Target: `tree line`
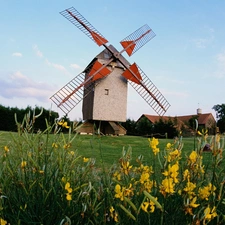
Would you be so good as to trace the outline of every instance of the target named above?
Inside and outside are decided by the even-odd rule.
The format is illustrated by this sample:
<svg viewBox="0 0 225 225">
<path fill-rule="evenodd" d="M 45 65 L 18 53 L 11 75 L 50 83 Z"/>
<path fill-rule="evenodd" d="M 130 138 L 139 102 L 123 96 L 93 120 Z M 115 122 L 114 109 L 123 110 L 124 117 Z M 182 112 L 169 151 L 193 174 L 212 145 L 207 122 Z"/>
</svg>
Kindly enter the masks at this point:
<svg viewBox="0 0 225 225">
<path fill-rule="evenodd" d="M 31 114 L 31 119 L 36 115 L 41 114 L 37 119 L 36 117 L 33 129 L 34 127 L 34 130 L 42 130 L 42 131 L 46 129 L 46 124 L 45 120 L 46 118 L 50 124 L 54 123 L 55 119 L 59 118 L 59 117 L 58 113 L 53 111 L 47 110 L 41 107 L 35 106 L 37 107 L 32 108 L 31 106 L 28 106 L 24 109 L 20 109 L 17 107 L 6 107 L 2 105 L 0 105 L 0 116 L 1 120 L 0 125 L 0 130 L 5 131 L 17 131 L 16 119 L 20 124 L 23 120 L 25 115 L 29 113 Z M 15 120 L 15 116 L 16 114 L 16 118 Z"/>
<path fill-rule="evenodd" d="M 165 135 L 165 137 L 172 138 L 176 137 L 180 131 L 178 130 L 177 129 L 177 122 L 175 117 L 175 119 L 163 120 L 162 118 L 158 121 L 153 124 L 145 117 L 144 117 L 137 123 L 136 121 L 129 119 L 125 122 L 121 124 L 127 130 L 127 134 L 130 135 L 136 135 L 149 136 L 153 135 L 156 136 L 160 136 L 158 137 Z M 225 104 L 216 104 L 218 105 L 214 105 L 212 109 L 216 111 L 216 115 L 217 121 L 216 126 L 220 129 L 218 129 L 220 133 L 224 133 L 225 131 Z M 195 131 L 195 119 L 197 119 L 197 115 L 191 118 L 186 125 L 188 126 L 182 130 L 190 135 L 190 132 L 194 133 Z"/>
<path fill-rule="evenodd" d="M 23 122 L 24 117 L 27 113 L 31 113 L 31 119 L 33 115 L 37 115 L 41 113 L 41 115 L 35 120 L 34 127 L 35 130 L 46 130 L 46 124 L 45 119 L 47 119 L 50 124 L 53 124 L 55 120 L 59 118 L 58 113 L 53 111 L 47 110 L 41 107 L 36 106 L 35 108 L 28 106 L 24 109 L 20 109 L 17 107 L 6 107 L 0 104 L 0 115 L 1 121 L 0 126 L 0 130 L 7 131 L 17 131 L 17 127 L 15 119 L 15 114 L 18 122 Z M 179 131 L 176 128 L 176 120 L 168 119 L 170 120 L 165 120 L 161 119 L 154 124 L 150 122 L 147 118 L 142 118 L 137 124 L 135 120 L 127 119 L 125 123 L 120 124 L 127 130 L 127 135 L 135 135 L 150 136 L 153 134 L 160 137 L 160 135 L 165 137 L 172 138 L 177 136 Z M 214 105 L 212 109 L 216 110 L 217 126 L 221 134 L 225 132 L 225 104 L 218 104 Z M 69 125 L 71 121 L 66 117 L 63 118 Z M 189 122 L 190 127 L 193 127 L 193 122 L 191 119 Z"/>
<path fill-rule="evenodd" d="M 176 128 L 175 123 L 172 119 L 166 120 L 160 119 L 153 124 L 145 117 L 144 117 L 137 123 L 136 121 L 129 119 L 125 120 L 127 121 L 121 124 L 127 131 L 127 135 L 135 135 L 146 136 L 151 137 L 152 136 L 160 138 L 173 138 L 177 136 L 178 135 L 178 131 Z"/>
</svg>

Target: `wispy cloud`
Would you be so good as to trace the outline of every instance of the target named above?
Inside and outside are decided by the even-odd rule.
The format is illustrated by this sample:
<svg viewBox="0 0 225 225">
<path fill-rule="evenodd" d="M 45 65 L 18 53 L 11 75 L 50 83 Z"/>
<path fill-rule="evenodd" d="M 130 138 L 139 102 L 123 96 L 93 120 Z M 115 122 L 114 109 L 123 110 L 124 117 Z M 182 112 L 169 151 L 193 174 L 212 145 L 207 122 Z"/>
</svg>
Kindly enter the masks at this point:
<svg viewBox="0 0 225 225">
<path fill-rule="evenodd" d="M 202 48 L 202 49 L 207 47 L 207 46 L 213 42 L 214 38 L 214 29 L 209 27 L 204 27 L 202 33 L 206 33 L 205 37 L 200 37 L 191 39 L 191 42 L 198 48 Z"/>
<path fill-rule="evenodd" d="M 37 45 L 35 45 L 34 44 L 33 49 L 38 57 L 42 58 L 43 57 L 43 53 L 39 50 Z"/>
<path fill-rule="evenodd" d="M 38 82 L 31 79 L 25 75 L 18 71 L 4 78 L 5 79 L 0 78 L 0 86 L 2 87 L 0 90 L 0 96 L 10 99 L 15 98 L 34 98 L 38 100 L 43 102 L 47 102 L 49 98 L 49 97 L 55 89 L 55 88 L 47 84 L 42 82 Z"/>
<path fill-rule="evenodd" d="M 44 56 L 44 55 L 39 49 L 37 45 L 34 45 L 33 48 L 37 56 L 44 59 L 45 63 L 49 66 L 53 67 L 58 70 L 63 72 L 65 74 L 71 76 L 71 75 L 63 65 L 51 62 L 45 57 Z"/>
<path fill-rule="evenodd" d="M 70 67 L 74 69 L 80 69 L 81 67 L 77 64 L 71 64 Z"/>
<path fill-rule="evenodd" d="M 11 56 L 18 57 L 22 57 L 22 53 L 16 52 L 15 52 L 11 54 L 13 55 Z"/>
<path fill-rule="evenodd" d="M 64 66 L 60 65 L 61 64 L 56 64 L 51 62 L 47 59 L 45 59 L 46 64 L 49 66 L 53 67 L 58 70 L 64 72 L 64 73 L 69 75 L 69 73 Z"/>
</svg>

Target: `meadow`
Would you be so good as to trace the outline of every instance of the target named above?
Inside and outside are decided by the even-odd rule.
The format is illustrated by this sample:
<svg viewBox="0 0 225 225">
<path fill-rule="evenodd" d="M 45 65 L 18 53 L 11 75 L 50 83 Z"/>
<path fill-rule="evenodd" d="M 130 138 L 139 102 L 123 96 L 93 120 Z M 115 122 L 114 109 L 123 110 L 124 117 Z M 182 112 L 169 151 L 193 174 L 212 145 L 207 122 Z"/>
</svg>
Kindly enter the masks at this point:
<svg viewBox="0 0 225 225">
<path fill-rule="evenodd" d="M 46 121 L 46 131 L 32 132 L 33 121 L 26 116 L 21 123 L 17 121 L 18 133 L 0 132 L 0 225 L 13 224 L 63 225 L 80 224 L 173 224 L 225 224 L 225 199 L 224 184 L 225 180 L 224 161 L 224 137 L 219 134 L 209 137 L 206 130 L 196 131 L 196 136 L 191 138 L 182 138 L 182 133 L 175 139 L 161 139 L 131 136 L 77 135 L 65 121 L 57 121 L 51 125 Z M 206 144 L 210 144 L 211 151 L 204 152 L 203 149 Z"/>
<path fill-rule="evenodd" d="M 137 136 L 116 136 L 82 135 L 78 134 L 72 143 L 70 147 L 72 151 L 76 151 L 80 155 L 87 158 L 96 158 L 96 166 L 101 167 L 102 162 L 109 168 L 120 159 L 122 150 L 132 149 L 132 157 L 131 161 L 134 165 L 136 163 L 136 159 L 141 155 L 144 157 L 144 161 L 151 161 L 152 159 L 150 152 L 149 146 L 149 142 L 147 137 Z M 197 144 L 197 139 L 195 142 L 193 136 L 188 138 L 183 138 L 183 150 L 182 152 L 184 155 L 189 153 L 194 149 Z M 7 145 L 12 141 L 12 136 L 16 137 L 18 133 L 0 131 L 0 145 L 2 148 Z M 173 143 L 175 141 L 172 139 L 160 139 L 159 144 L 159 149 L 164 149 L 167 143 L 169 142 Z M 54 134 L 49 134 L 49 142 L 53 143 L 55 138 Z M 64 136 L 65 139 L 68 139 L 68 131 Z"/>
</svg>

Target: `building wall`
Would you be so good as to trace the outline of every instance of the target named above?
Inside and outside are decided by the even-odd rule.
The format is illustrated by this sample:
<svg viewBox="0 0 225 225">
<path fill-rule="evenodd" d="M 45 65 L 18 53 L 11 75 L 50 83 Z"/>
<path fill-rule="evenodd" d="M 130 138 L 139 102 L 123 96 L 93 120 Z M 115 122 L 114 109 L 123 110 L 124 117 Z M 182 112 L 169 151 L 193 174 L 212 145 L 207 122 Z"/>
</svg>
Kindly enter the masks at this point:
<svg viewBox="0 0 225 225">
<path fill-rule="evenodd" d="M 102 79 L 100 83 L 95 87 L 93 103 L 93 120 L 98 120 L 113 121 L 124 122 L 126 121 L 127 107 L 127 80 L 124 79 L 120 74 L 124 71 L 120 68 L 114 68 L 112 72 L 112 73 L 108 75 L 105 79 Z"/>
<path fill-rule="evenodd" d="M 84 97 L 83 102 L 82 109 L 83 116 L 83 120 L 92 120 L 93 118 L 93 112 L 94 96 L 94 84 L 92 90 L 89 94 L 86 91 L 84 88 L 84 96 L 87 94 L 88 94 L 86 97 Z"/>
</svg>

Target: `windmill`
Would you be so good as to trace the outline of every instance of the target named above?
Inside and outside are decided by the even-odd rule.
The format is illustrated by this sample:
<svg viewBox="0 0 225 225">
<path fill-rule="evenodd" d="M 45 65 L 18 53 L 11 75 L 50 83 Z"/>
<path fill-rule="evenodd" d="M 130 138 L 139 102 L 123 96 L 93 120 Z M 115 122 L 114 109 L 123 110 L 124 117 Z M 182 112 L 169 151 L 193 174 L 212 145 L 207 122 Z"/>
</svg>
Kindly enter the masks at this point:
<svg viewBox="0 0 225 225">
<path fill-rule="evenodd" d="M 84 132 L 92 132 L 94 121 L 101 125 L 101 132 L 108 134 L 110 133 L 115 134 L 125 133 L 118 122 L 126 122 L 127 104 L 127 84 L 129 83 L 152 108 L 158 115 L 162 116 L 166 112 L 170 105 L 165 98 L 152 82 L 140 68 L 136 63 L 131 64 L 123 57 L 122 53 L 125 52 L 130 56 L 133 54 L 156 35 L 148 25 L 143 26 L 128 36 L 120 42 L 123 50 L 119 51 L 111 45 L 107 45 L 108 40 L 99 32 L 73 7 L 71 7 L 59 13 L 63 16 L 78 28 L 99 46 L 103 46 L 105 49 L 96 56 L 83 71 L 70 81 L 50 98 L 66 115 L 83 100 L 82 113 L 83 111 L 83 120 L 85 120 L 87 126 L 84 126 Z"/>
</svg>

